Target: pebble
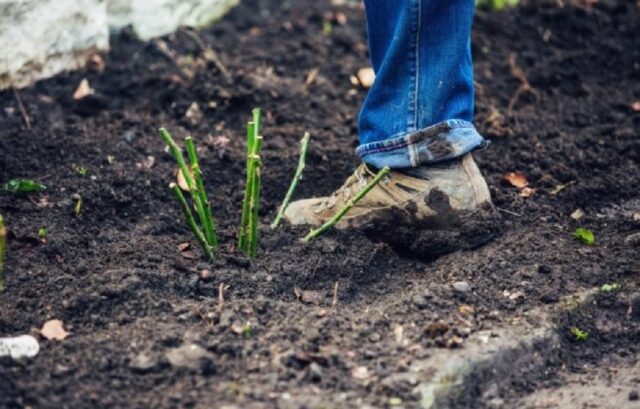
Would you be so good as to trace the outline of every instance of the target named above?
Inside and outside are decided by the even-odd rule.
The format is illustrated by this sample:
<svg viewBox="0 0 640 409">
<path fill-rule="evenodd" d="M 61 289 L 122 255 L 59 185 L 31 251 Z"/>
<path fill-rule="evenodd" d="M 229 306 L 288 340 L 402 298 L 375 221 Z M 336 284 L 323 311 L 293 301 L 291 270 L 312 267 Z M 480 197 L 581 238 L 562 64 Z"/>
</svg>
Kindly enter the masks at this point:
<svg viewBox="0 0 640 409">
<path fill-rule="evenodd" d="M 323 371 L 320 365 L 314 362 L 312 362 L 309 366 L 307 370 L 307 379 L 312 382 L 319 382 L 322 380 L 323 376 Z"/>
<path fill-rule="evenodd" d="M 632 219 L 635 225 L 640 225 L 640 212 L 638 212 L 633 214 Z"/>
<path fill-rule="evenodd" d="M 454 283 L 453 284 L 453 288 L 456 292 L 465 293 L 470 291 L 471 287 L 469 283 L 465 281 L 459 281 Z"/>
<path fill-rule="evenodd" d="M 412 303 L 421 310 L 427 308 L 429 304 L 429 302 L 428 298 L 424 295 L 419 294 L 412 297 Z"/>
<path fill-rule="evenodd" d="M 214 355 L 203 348 L 196 344 L 187 344 L 180 347 L 171 349 L 165 354 L 166 358 L 173 367 L 194 370 L 201 370 L 204 372 L 212 372 Z"/>
<path fill-rule="evenodd" d="M 146 373 L 151 372 L 159 366 L 159 362 L 158 358 L 147 352 L 141 352 L 130 359 L 129 367 L 135 372 L 140 373 Z"/>
<path fill-rule="evenodd" d="M 381 340 L 381 336 L 379 333 L 375 332 L 374 332 L 369 335 L 369 341 L 374 343 L 379 341 Z"/>
<path fill-rule="evenodd" d="M 636 247 L 640 247 L 640 233 L 635 233 L 626 237 L 625 242 L 626 243 L 631 245 L 632 246 Z"/>
</svg>

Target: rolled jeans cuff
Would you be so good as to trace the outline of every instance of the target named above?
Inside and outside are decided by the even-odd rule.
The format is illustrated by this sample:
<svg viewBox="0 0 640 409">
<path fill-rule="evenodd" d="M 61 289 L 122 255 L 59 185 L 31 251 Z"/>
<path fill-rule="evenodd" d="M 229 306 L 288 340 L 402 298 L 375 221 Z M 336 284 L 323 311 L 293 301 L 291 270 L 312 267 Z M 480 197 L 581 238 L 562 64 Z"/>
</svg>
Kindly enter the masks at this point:
<svg viewBox="0 0 640 409">
<path fill-rule="evenodd" d="M 486 147 L 490 143 L 479 134 L 473 124 L 464 120 L 453 119 L 442 122 L 414 132 L 404 134 L 387 140 L 374 142 L 362 145 L 357 148 L 356 152 L 364 162 L 375 167 L 380 168 L 387 166 L 391 168 L 404 168 L 436 163 L 456 158 L 472 151 Z"/>
</svg>

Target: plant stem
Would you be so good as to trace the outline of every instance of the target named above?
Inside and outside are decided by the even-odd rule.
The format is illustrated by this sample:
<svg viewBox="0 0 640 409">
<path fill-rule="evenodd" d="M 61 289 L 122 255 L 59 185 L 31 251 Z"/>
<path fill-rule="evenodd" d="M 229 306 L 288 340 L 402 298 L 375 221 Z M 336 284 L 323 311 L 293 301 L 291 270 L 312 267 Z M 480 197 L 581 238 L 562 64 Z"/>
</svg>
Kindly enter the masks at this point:
<svg viewBox="0 0 640 409">
<path fill-rule="evenodd" d="M 372 189 L 379 183 L 382 178 L 388 174 L 390 170 L 389 167 L 383 167 L 377 174 L 354 198 L 349 200 L 340 211 L 336 213 L 333 217 L 317 229 L 313 230 L 303 238 L 303 241 L 307 242 L 319 236 L 324 233 L 340 221 L 340 219 Z"/>
<path fill-rule="evenodd" d="M 297 168 L 292 181 L 278 212 L 271 226 L 274 230 L 279 224 L 284 215 L 285 211 L 302 176 L 303 171 L 305 167 L 305 163 L 309 140 L 310 139 L 310 135 L 307 131 L 300 142 L 301 144 L 300 155 Z"/>
<path fill-rule="evenodd" d="M 3 217 L 0 214 L 0 291 L 1 293 L 4 289 L 3 263 L 4 258 L 6 242 L 6 229 L 5 229 Z"/>
<path fill-rule="evenodd" d="M 210 247 L 217 248 L 218 244 L 215 225 L 212 214 L 210 204 L 208 200 L 204 186 L 203 177 L 199 164 L 194 141 L 190 136 L 185 139 L 185 144 L 188 154 L 198 197 L 203 209 L 203 214 L 199 216 L 203 227 L 205 237 Z"/>
<path fill-rule="evenodd" d="M 211 247 L 208 243 L 204 235 L 198 226 L 187 202 L 179 186 L 175 183 L 171 183 L 169 186 L 175 196 L 180 204 L 182 210 L 189 226 L 196 238 L 200 243 L 206 255 L 209 259 L 213 259 L 213 253 Z"/>
<path fill-rule="evenodd" d="M 262 144 L 263 138 L 259 135 L 255 142 L 255 150 L 259 153 L 253 155 L 251 159 L 253 163 L 252 169 L 253 175 L 252 187 L 250 202 L 250 211 L 248 231 L 247 253 L 249 257 L 253 258 L 257 256 L 258 229 L 259 219 L 258 215 L 260 200 L 261 178 L 261 167 L 262 165 L 259 154 Z"/>
<path fill-rule="evenodd" d="M 242 251 L 246 251 L 247 237 L 247 231 L 250 212 L 249 203 L 251 192 L 251 183 L 253 179 L 253 174 L 251 171 L 251 156 L 253 151 L 254 141 L 255 125 L 253 121 L 247 123 L 247 149 L 246 172 L 246 176 L 245 191 L 244 195 L 240 228 L 239 234 L 238 249 Z"/>
</svg>

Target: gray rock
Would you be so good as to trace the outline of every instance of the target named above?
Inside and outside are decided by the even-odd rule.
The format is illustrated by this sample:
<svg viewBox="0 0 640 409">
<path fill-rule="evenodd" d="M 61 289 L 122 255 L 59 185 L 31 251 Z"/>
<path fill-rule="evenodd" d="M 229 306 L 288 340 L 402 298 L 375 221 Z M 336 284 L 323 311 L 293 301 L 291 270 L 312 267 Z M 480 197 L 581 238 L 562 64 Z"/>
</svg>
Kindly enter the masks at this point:
<svg viewBox="0 0 640 409">
<path fill-rule="evenodd" d="M 469 292 L 471 289 L 471 287 L 469 283 L 465 281 L 460 281 L 453 283 L 452 287 L 456 292 L 463 293 Z"/>
<path fill-rule="evenodd" d="M 68 69 L 76 69 L 82 67 L 96 51 L 107 50 L 109 45 L 108 39 L 107 12 L 106 3 L 102 0 L 9 0 L 0 2 L 0 68 L 0 89 L 6 88 L 12 85 L 19 87 L 28 85 L 39 79 L 46 78 Z M 69 94 L 74 92 L 70 89 Z"/>
<path fill-rule="evenodd" d="M 109 26 L 113 29 L 120 29 L 126 26 L 131 25 L 138 36 L 145 40 L 172 32 L 180 26 L 200 27 L 211 23 L 218 19 L 231 8 L 239 3 L 239 0 L 108 0 L 108 18 Z"/>
<path fill-rule="evenodd" d="M 640 233 L 633 233 L 625 238 L 625 243 L 635 247 L 640 247 Z"/>
<path fill-rule="evenodd" d="M 177 368 L 187 369 L 196 371 L 199 370 L 203 372 L 212 372 L 214 355 L 203 348 L 196 344 L 186 344 L 181 347 L 170 349 L 165 355 L 170 364 L 174 367 Z"/>
<path fill-rule="evenodd" d="M 414 305 L 420 309 L 424 309 L 428 307 L 429 303 L 428 299 L 425 295 L 421 295 L 419 294 L 412 297 L 412 302 Z"/>
</svg>

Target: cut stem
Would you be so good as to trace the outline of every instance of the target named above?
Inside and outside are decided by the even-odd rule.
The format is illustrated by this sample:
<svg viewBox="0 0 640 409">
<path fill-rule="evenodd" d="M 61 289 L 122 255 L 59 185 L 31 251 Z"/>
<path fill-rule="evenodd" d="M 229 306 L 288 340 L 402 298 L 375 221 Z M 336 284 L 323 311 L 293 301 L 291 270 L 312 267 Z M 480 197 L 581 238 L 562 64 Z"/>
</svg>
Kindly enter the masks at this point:
<svg viewBox="0 0 640 409">
<path fill-rule="evenodd" d="M 179 186 L 175 183 L 171 183 L 169 186 L 180 205 L 189 226 L 196 238 L 202 246 L 206 256 L 210 259 L 213 259 L 213 254 L 211 246 L 207 242 L 205 236 L 198 226 L 193 215 L 189 206 Z"/>
<path fill-rule="evenodd" d="M 313 230 L 303 238 L 303 241 L 307 242 L 321 235 L 331 228 L 356 204 L 379 183 L 382 178 L 388 174 L 390 170 L 389 167 L 383 167 L 377 174 L 355 197 L 347 202 L 340 211 L 336 213 L 333 217 L 317 229 Z"/>
<path fill-rule="evenodd" d="M 251 159 L 253 163 L 253 179 L 251 187 L 252 188 L 250 202 L 250 211 L 248 231 L 247 253 L 249 257 L 254 258 L 257 254 L 258 232 L 259 215 L 258 215 L 260 199 L 261 179 L 261 167 L 262 165 L 260 156 L 256 154 Z M 256 150 L 259 152 L 261 148 L 263 139 L 262 137 L 258 137 L 256 141 Z"/>
<path fill-rule="evenodd" d="M 204 230 L 204 234 L 208 244 L 213 248 L 217 248 L 218 244 L 214 220 L 212 214 L 210 204 L 204 187 L 203 176 L 199 165 L 196 148 L 193 140 L 190 136 L 185 139 L 185 145 L 187 150 L 196 189 L 196 193 L 202 206 L 203 214 L 199 214 L 200 220 Z"/>
<path fill-rule="evenodd" d="M 257 251 L 258 229 L 258 218 L 260 187 L 260 152 L 262 145 L 262 138 L 260 135 L 261 111 L 258 107 L 252 111 L 253 116 L 252 121 L 248 123 L 247 132 L 247 176 L 240 229 L 239 235 L 238 248 L 250 257 L 255 257 Z"/>
<path fill-rule="evenodd" d="M 307 131 L 304 135 L 301 141 L 300 155 L 297 168 L 292 181 L 283 201 L 276 216 L 270 228 L 275 229 L 281 221 L 299 182 L 305 167 L 307 150 L 310 137 L 310 135 Z"/>
<path fill-rule="evenodd" d="M 250 211 L 249 207 L 250 203 L 250 196 L 252 191 L 251 186 L 253 179 L 253 174 L 251 170 L 251 155 L 253 151 L 254 141 L 255 125 L 253 121 L 247 123 L 247 149 L 246 172 L 246 179 L 244 197 L 243 201 L 242 212 L 238 244 L 238 249 L 245 252 L 248 238 L 247 237 Z"/>
<path fill-rule="evenodd" d="M 3 217 L 0 214 L 0 291 L 1 293 L 4 289 L 3 263 L 4 258 L 6 242 L 6 229 L 5 229 Z"/>
</svg>

